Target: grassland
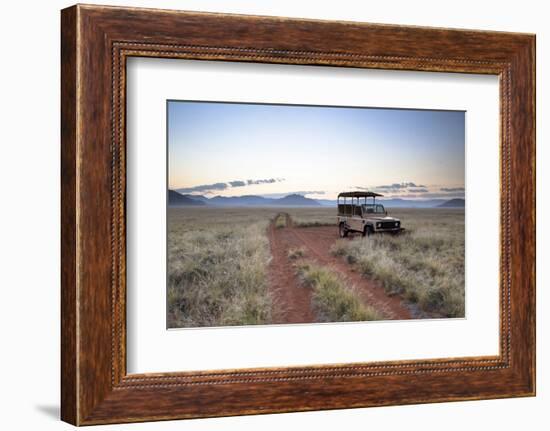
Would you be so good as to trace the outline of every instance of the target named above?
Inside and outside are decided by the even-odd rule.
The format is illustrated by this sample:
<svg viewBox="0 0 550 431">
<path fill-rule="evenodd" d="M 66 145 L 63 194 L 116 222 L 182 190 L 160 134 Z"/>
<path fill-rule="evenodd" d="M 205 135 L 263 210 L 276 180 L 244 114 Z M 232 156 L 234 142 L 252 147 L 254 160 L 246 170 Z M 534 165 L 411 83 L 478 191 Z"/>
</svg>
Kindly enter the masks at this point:
<svg viewBox="0 0 550 431">
<path fill-rule="evenodd" d="M 312 207 L 310 208 L 285 208 L 285 210 L 291 217 L 294 226 L 299 227 L 335 226 L 336 222 L 336 217 L 335 208 L 319 207 Z"/>
<path fill-rule="evenodd" d="M 375 235 L 365 238 L 357 237 L 352 240 L 338 240 L 332 247 L 332 254 L 342 257 L 350 264 L 358 268 L 364 275 L 378 280 L 384 287 L 387 293 L 391 295 L 399 294 L 409 301 L 418 305 L 421 310 L 429 315 L 445 317 L 464 317 L 465 311 L 464 299 L 465 273 L 464 257 L 465 247 L 464 224 L 464 210 L 445 209 L 392 210 L 391 215 L 401 218 L 402 224 L 407 230 L 399 236 Z"/>
<path fill-rule="evenodd" d="M 168 274 L 167 299 L 168 327 L 174 328 L 183 327 L 270 324 L 272 305 L 267 283 L 267 266 L 270 258 L 269 245 L 266 231 L 269 220 L 276 215 L 276 211 L 257 209 L 250 211 L 239 209 L 231 209 L 169 208 L 168 213 Z"/>
<path fill-rule="evenodd" d="M 464 211 L 449 209 L 390 210 L 391 215 L 400 217 L 407 232 L 399 236 L 375 235 L 365 238 L 358 236 L 337 241 L 335 208 L 169 208 L 168 213 L 168 275 L 167 300 L 168 328 L 268 324 L 272 323 L 274 300 L 270 291 L 268 270 L 271 257 L 267 229 L 271 221 L 280 233 L 286 232 L 287 217 L 277 217 L 282 211 L 289 214 L 295 227 L 330 226 L 334 228 L 335 241 L 331 249 L 332 253 L 368 278 L 378 280 L 389 295 L 398 295 L 415 304 L 427 316 L 464 317 Z M 296 265 L 301 282 L 312 290 L 312 308 L 320 321 L 346 321 L 379 319 L 377 312 L 361 302 L 351 286 L 344 286 L 340 278 L 328 270 L 304 258 L 305 250 L 297 247 L 284 253 L 290 265 Z"/>
</svg>

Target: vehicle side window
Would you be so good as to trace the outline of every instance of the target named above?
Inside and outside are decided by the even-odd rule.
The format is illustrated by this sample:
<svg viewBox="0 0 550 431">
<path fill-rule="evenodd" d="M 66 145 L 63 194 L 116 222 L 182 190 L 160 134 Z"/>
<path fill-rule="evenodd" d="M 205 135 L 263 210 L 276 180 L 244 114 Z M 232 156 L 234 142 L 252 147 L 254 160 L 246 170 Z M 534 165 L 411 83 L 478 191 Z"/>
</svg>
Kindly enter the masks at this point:
<svg viewBox="0 0 550 431">
<path fill-rule="evenodd" d="M 361 207 L 359 206 L 354 206 L 354 215 L 359 216 L 363 215 L 361 213 Z"/>
</svg>

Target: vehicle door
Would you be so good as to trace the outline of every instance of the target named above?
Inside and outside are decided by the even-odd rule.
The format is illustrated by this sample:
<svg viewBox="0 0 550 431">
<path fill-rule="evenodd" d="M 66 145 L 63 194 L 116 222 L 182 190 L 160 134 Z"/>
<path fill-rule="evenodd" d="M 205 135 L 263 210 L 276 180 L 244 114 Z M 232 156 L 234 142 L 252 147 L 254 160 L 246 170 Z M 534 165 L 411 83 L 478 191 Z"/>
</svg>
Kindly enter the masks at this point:
<svg viewBox="0 0 550 431">
<path fill-rule="evenodd" d="M 350 216 L 349 222 L 350 228 L 353 230 L 361 232 L 363 231 L 363 220 L 362 216 L 361 207 L 360 205 L 353 205 L 353 214 L 351 218 Z"/>
</svg>

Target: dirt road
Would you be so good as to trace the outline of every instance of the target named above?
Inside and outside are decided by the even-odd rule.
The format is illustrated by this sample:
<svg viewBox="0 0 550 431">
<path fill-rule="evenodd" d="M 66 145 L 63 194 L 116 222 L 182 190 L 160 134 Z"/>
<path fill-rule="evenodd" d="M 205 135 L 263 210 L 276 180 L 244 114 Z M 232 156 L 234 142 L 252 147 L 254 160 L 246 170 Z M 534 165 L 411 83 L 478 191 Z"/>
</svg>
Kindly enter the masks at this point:
<svg viewBox="0 0 550 431">
<path fill-rule="evenodd" d="M 367 279 L 360 274 L 354 271 L 352 267 L 330 253 L 330 247 L 338 238 L 336 226 L 330 226 L 299 228 L 293 226 L 290 216 L 286 213 L 287 227 L 277 229 L 272 222 L 269 228 L 269 236 L 272 259 L 269 268 L 270 287 L 274 298 L 273 323 L 311 323 L 316 321 L 315 316 L 311 308 L 311 290 L 300 285 L 293 263 L 288 257 L 289 249 L 303 247 L 308 260 L 329 268 L 337 273 L 347 285 L 355 285 L 366 304 L 370 305 L 384 315 L 386 319 L 410 319 L 414 317 L 408 307 L 404 305 L 398 296 L 389 297 L 377 282 Z M 347 239 L 352 240 L 352 236 Z"/>
</svg>

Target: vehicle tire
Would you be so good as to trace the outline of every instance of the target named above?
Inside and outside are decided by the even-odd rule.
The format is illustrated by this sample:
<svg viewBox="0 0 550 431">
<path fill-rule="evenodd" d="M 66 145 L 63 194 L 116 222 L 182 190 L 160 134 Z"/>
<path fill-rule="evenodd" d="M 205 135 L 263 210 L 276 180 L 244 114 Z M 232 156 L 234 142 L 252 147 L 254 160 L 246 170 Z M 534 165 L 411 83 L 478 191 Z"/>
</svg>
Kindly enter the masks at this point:
<svg viewBox="0 0 550 431">
<path fill-rule="evenodd" d="M 345 223 L 340 223 L 339 228 L 339 234 L 340 238 L 342 238 L 347 237 L 348 233 L 348 231 L 345 225 Z"/>
<path fill-rule="evenodd" d="M 363 229 L 362 235 L 363 237 L 368 236 L 369 236 L 373 233 L 372 228 L 371 226 L 365 226 L 364 231 Z"/>
</svg>

